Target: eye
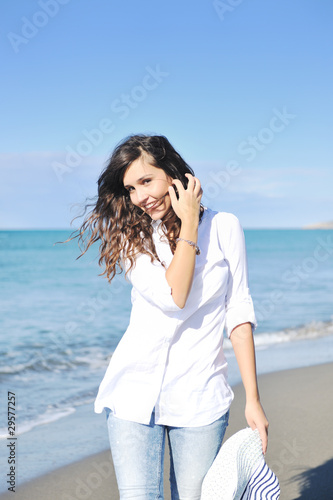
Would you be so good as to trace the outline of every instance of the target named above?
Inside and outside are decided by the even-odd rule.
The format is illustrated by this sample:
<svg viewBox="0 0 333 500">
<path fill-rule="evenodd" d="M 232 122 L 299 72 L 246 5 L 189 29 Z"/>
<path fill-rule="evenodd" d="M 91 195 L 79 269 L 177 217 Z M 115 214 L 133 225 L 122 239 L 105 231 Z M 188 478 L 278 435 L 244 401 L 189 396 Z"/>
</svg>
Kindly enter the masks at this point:
<svg viewBox="0 0 333 500">
<path fill-rule="evenodd" d="M 152 180 L 150 179 L 144 179 L 143 182 L 143 184 L 146 184 L 150 182 Z"/>
</svg>

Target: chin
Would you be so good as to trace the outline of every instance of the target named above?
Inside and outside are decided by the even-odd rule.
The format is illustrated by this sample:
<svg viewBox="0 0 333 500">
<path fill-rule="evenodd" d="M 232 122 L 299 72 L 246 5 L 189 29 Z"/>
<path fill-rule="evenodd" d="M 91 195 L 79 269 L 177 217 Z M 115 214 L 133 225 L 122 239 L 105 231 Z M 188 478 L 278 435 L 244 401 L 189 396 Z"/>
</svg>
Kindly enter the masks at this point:
<svg viewBox="0 0 333 500">
<path fill-rule="evenodd" d="M 171 207 L 167 207 L 161 210 L 158 210 L 158 209 L 152 212 L 153 213 L 148 213 L 152 220 L 158 220 L 163 219 L 163 218 L 169 211 Z"/>
<path fill-rule="evenodd" d="M 162 211 L 164 212 L 149 214 L 149 216 L 150 216 L 152 220 L 158 220 L 163 218 L 166 213 L 166 212 Z"/>
</svg>

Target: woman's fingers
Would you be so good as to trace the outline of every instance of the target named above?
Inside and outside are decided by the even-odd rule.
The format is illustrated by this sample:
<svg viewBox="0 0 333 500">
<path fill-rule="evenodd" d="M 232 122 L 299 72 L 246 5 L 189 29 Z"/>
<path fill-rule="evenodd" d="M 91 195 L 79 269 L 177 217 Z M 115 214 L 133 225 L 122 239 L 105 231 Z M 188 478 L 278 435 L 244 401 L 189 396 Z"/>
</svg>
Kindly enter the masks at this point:
<svg viewBox="0 0 333 500">
<path fill-rule="evenodd" d="M 201 197 L 203 193 L 201 186 L 200 180 L 190 174 L 185 174 L 189 180 L 188 185 L 188 189 L 193 189 L 193 191 L 198 197 L 198 195 Z"/>
<path fill-rule="evenodd" d="M 199 180 L 200 179 L 195 178 L 195 185 L 194 190 L 196 194 L 201 196 L 203 192 L 202 187 L 201 189 L 201 184 Z"/>
<path fill-rule="evenodd" d="M 173 179 L 173 183 L 176 187 L 179 193 L 183 191 L 194 192 L 197 194 L 200 192 L 201 188 L 201 184 L 198 178 L 195 177 L 188 173 L 184 174 L 188 179 L 188 183 L 187 188 L 184 188 L 183 184 L 182 183 L 179 179 Z"/>
<path fill-rule="evenodd" d="M 185 174 L 188 179 L 188 183 L 186 189 L 179 179 L 173 179 L 172 184 L 169 188 L 170 200 L 173 208 L 176 214 L 181 220 L 185 219 L 197 219 L 200 207 L 200 201 L 202 194 L 201 185 L 199 180 L 190 174 Z"/>
<path fill-rule="evenodd" d="M 253 429 L 257 428 L 261 437 L 263 453 L 265 454 L 267 449 L 268 437 L 268 428 L 269 424 L 263 409 L 260 402 L 256 401 L 254 402 L 246 403 L 245 415 L 248 425 Z"/>
<path fill-rule="evenodd" d="M 185 189 L 182 183 L 179 179 L 173 179 L 172 183 L 176 188 L 176 189 L 178 192 L 179 193 L 183 191 L 185 191 Z"/>
<path fill-rule="evenodd" d="M 186 176 L 188 180 L 188 184 L 187 189 L 194 190 L 198 182 L 199 182 L 197 178 L 196 178 L 192 175 L 188 173 L 184 175 Z"/>
<path fill-rule="evenodd" d="M 172 184 L 168 189 L 169 194 L 171 203 L 174 208 L 176 202 L 178 201 L 177 198 L 176 191 Z"/>
<path fill-rule="evenodd" d="M 260 436 L 262 442 L 262 446 L 263 454 L 265 455 L 267 451 L 268 441 L 268 430 L 265 426 L 258 428 Z"/>
</svg>

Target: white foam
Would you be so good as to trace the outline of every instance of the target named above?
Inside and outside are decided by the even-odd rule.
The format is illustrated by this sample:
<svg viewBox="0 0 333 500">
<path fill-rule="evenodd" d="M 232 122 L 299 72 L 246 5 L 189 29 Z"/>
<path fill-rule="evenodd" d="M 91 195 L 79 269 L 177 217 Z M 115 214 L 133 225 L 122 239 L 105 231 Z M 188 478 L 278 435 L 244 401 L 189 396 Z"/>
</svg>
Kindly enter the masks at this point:
<svg viewBox="0 0 333 500">
<path fill-rule="evenodd" d="M 254 340 L 256 348 L 262 350 L 272 345 L 295 341 L 298 340 L 307 340 L 314 339 L 330 335 L 333 335 L 333 321 L 321 322 L 323 321 L 316 321 L 294 328 L 288 328 L 284 330 L 274 332 L 254 333 Z M 226 338 L 223 344 L 224 350 L 232 349 L 232 345 L 230 340 Z"/>
<path fill-rule="evenodd" d="M 39 354 L 25 363 L 10 364 L 1 366 L 0 370 L 0 374 L 7 375 L 20 375 L 29 373 L 46 372 L 54 372 L 59 373 L 63 371 L 74 369 L 78 367 L 86 366 L 90 370 L 98 370 L 108 365 L 108 357 L 100 349 L 90 348 L 85 348 L 82 353 L 76 355 L 70 350 L 55 353 L 53 352 L 47 353 L 43 356 Z M 62 355 L 65 353 L 67 357 Z"/>
<path fill-rule="evenodd" d="M 34 428 L 38 426 L 48 424 L 56 421 L 60 419 L 68 416 L 76 411 L 75 408 L 71 408 L 59 409 L 48 410 L 42 415 L 33 420 L 29 420 L 25 422 L 20 423 L 18 428 L 15 432 L 15 436 L 23 434 L 30 431 Z M 0 428 L 0 439 L 7 439 L 8 435 L 8 430 L 5 428 Z"/>
</svg>

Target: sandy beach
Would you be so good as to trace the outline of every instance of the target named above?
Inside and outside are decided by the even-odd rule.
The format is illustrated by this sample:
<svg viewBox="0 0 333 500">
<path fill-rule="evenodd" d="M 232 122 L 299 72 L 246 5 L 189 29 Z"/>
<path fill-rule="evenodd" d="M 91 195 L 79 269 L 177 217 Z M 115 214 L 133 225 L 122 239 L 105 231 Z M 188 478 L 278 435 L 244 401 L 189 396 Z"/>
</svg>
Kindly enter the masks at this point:
<svg viewBox="0 0 333 500">
<path fill-rule="evenodd" d="M 331 383 L 333 379 L 333 363 L 264 374 L 259 377 L 260 394 L 270 424 L 269 433 L 269 447 L 265 460 L 279 478 L 281 489 L 281 500 L 309 499 L 324 500 L 333 498 L 333 428 L 332 423 L 333 403 Z M 68 500 L 81 499 L 104 500 L 116 500 L 118 495 L 115 477 L 109 450 L 56 470 L 19 487 L 14 495 L 10 492 L 0 495 L 0 500 L 12 499 L 21 500 Z M 225 439 L 247 425 L 244 416 L 244 393 L 242 385 L 234 387 L 235 399 L 232 405 L 230 422 Z M 165 470 L 165 499 L 170 499 L 168 484 L 168 464 L 166 459 Z"/>
</svg>

